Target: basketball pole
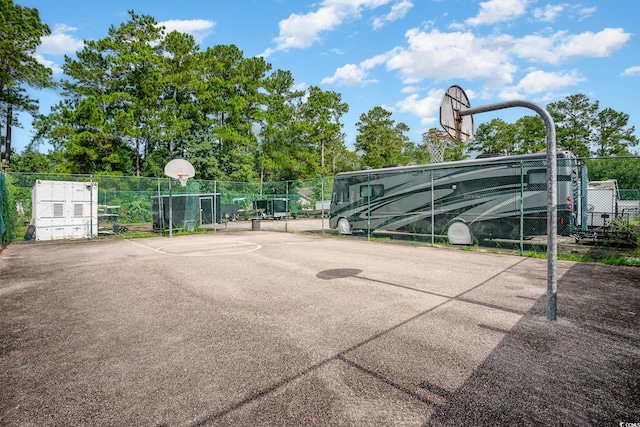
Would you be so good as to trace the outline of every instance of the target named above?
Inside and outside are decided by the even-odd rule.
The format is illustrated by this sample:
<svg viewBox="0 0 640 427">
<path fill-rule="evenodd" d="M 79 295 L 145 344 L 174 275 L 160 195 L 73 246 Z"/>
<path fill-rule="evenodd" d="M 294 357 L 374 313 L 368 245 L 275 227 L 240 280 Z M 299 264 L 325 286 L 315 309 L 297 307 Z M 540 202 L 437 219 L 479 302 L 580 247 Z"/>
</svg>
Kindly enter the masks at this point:
<svg viewBox="0 0 640 427">
<path fill-rule="evenodd" d="M 547 110 L 532 102 L 524 100 L 513 100 L 472 108 L 457 110 L 461 122 L 462 116 L 466 116 L 514 107 L 522 107 L 531 109 L 540 115 L 545 125 L 546 133 L 547 191 L 547 320 L 557 320 L 557 166 L 556 131 L 553 119 Z"/>
<path fill-rule="evenodd" d="M 169 177 L 169 237 L 172 238 L 173 221 L 172 214 L 172 179 L 174 178 Z"/>
</svg>

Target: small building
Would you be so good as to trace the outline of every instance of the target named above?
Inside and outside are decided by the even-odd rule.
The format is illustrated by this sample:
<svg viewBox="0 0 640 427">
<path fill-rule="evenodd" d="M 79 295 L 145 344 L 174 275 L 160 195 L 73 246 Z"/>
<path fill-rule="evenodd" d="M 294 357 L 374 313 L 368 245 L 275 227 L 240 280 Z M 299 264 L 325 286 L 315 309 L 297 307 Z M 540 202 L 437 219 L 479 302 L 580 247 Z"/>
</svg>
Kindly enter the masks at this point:
<svg viewBox="0 0 640 427">
<path fill-rule="evenodd" d="M 588 225 L 591 227 L 605 227 L 609 225 L 611 221 L 618 217 L 618 209 L 619 193 L 617 181 L 614 179 L 603 181 L 589 181 L 587 191 L 587 211 Z"/>
<path fill-rule="evenodd" d="M 220 193 L 208 193 L 206 194 L 172 194 L 171 199 L 171 217 L 173 224 L 173 229 L 183 229 L 189 231 L 193 231 L 197 227 L 203 225 L 210 225 L 221 222 L 221 214 Z M 170 204 L 170 195 L 164 195 L 162 196 L 151 196 L 151 204 L 153 227 L 154 231 L 160 231 L 169 230 Z"/>
<path fill-rule="evenodd" d="M 32 224 L 35 228 L 35 240 L 75 239 L 90 238 L 98 235 L 98 182 L 57 181 L 37 180 L 32 189 Z"/>
</svg>

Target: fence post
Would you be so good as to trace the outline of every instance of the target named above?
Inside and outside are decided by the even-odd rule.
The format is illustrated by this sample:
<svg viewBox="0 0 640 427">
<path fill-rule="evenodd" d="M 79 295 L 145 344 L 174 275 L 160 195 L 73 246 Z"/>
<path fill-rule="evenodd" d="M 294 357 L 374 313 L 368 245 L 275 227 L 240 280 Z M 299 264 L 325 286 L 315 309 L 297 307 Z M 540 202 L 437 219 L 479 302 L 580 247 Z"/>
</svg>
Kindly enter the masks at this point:
<svg viewBox="0 0 640 427">
<path fill-rule="evenodd" d="M 431 189 L 430 194 L 431 192 L 431 245 L 435 247 L 435 209 L 434 202 L 435 204 L 434 192 L 434 188 L 433 171 L 434 170 L 430 171 Z"/>
<path fill-rule="evenodd" d="M 522 256 L 524 251 L 524 167 L 522 159 L 520 162 L 520 237 L 519 235 L 520 256 Z"/>
</svg>

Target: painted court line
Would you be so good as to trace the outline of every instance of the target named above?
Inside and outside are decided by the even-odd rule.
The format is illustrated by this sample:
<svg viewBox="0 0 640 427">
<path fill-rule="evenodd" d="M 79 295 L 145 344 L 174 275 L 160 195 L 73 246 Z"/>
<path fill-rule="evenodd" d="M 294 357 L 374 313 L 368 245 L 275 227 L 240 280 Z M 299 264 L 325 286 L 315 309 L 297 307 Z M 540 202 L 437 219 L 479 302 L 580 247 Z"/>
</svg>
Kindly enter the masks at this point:
<svg viewBox="0 0 640 427">
<path fill-rule="evenodd" d="M 261 249 L 261 245 L 255 243 L 240 241 L 230 244 L 202 249 L 199 248 L 192 252 L 188 253 L 170 252 L 169 249 L 181 246 L 185 246 L 187 247 L 191 245 L 190 243 L 178 243 L 171 245 L 154 248 L 132 240 L 127 240 L 130 242 L 164 255 L 168 255 L 190 257 L 219 256 L 220 255 L 232 255 L 251 252 Z M 222 252 L 213 252 L 221 249 L 230 249 Z M 242 248 L 238 250 L 232 250 L 232 248 Z M 203 252 L 211 249 L 212 252 Z"/>
</svg>

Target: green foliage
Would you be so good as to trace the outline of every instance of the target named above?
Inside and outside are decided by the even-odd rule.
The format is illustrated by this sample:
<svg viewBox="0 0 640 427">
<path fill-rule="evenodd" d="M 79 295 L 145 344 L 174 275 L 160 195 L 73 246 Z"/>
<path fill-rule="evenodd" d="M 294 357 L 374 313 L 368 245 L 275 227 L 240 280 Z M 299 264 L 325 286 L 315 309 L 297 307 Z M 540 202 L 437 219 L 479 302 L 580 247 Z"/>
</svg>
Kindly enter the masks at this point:
<svg viewBox="0 0 640 427">
<path fill-rule="evenodd" d="M 120 206 L 119 213 L 118 222 L 125 224 L 151 222 L 152 218 L 151 211 L 151 196 L 157 195 L 150 192 L 119 192 L 109 201 L 109 205 Z"/>
<path fill-rule="evenodd" d="M 640 157 L 632 157 L 622 158 L 613 157 L 609 158 L 584 159 L 588 172 L 588 177 L 590 181 L 599 181 L 611 179 L 617 179 L 619 189 L 640 189 Z M 631 200 L 631 197 L 626 198 Z"/>
<path fill-rule="evenodd" d="M 601 260 L 601 262 L 608 265 L 619 266 L 625 265 L 628 266 L 640 266 L 640 258 L 634 257 L 624 257 L 612 255 L 612 256 Z"/>
<path fill-rule="evenodd" d="M 38 10 L 34 8 L 24 7 L 16 4 L 11 0 L 0 0 L 0 111 L 3 117 L 0 121 L 5 125 L 6 133 L 2 146 L 5 160 L 10 161 L 12 150 L 10 129 L 17 121 L 16 113 L 25 111 L 33 115 L 37 113 L 38 102 L 27 95 L 26 87 L 41 88 L 54 86 L 51 79 L 52 71 L 37 61 L 35 52 L 43 37 L 50 35 L 50 28 L 41 22 Z"/>
<path fill-rule="evenodd" d="M 0 224 L 4 223 L 5 230 L 0 236 L 3 244 L 17 241 L 22 239 L 25 228 L 23 224 L 25 221 L 18 212 L 17 207 L 17 194 L 20 190 L 14 184 L 10 175 L 4 174 L 0 174 L 0 190 L 3 189 L 2 200 L 2 206 Z M 4 231 L 0 229 L 0 232 Z"/>
<path fill-rule="evenodd" d="M 484 153 L 508 155 L 515 154 L 516 148 L 515 143 L 516 139 L 517 129 L 515 125 L 507 123 L 501 119 L 493 119 L 489 122 L 479 125 L 475 133 L 471 147 L 474 150 Z"/>
<path fill-rule="evenodd" d="M 595 123 L 595 118 L 600 105 L 596 100 L 593 104 L 585 94 L 577 94 L 566 97 L 566 99 L 548 105 L 547 109 L 551 115 L 556 125 L 557 147 L 568 150 L 581 157 L 587 157 L 590 153 L 590 148 L 593 142 L 592 129 Z"/>
<path fill-rule="evenodd" d="M 370 167 L 377 168 L 393 164 L 407 164 L 411 162 L 414 146 L 404 134 L 410 130 L 405 123 L 396 123 L 391 117 L 392 113 L 378 106 L 361 115 L 357 124 L 358 133 L 355 144 L 356 151 L 362 151 L 362 163 Z"/>
<path fill-rule="evenodd" d="M 11 172 L 44 172 L 51 171 L 54 167 L 53 157 L 33 150 L 27 150 L 20 155 L 18 154 L 14 154 L 11 159 Z"/>
<path fill-rule="evenodd" d="M 579 157 L 587 157 L 591 154 L 602 156 L 622 156 L 632 154 L 631 148 L 638 145 L 638 138 L 634 136 L 635 126 L 628 127 L 629 116 L 609 108 L 600 110 L 599 101 L 591 102 L 585 94 L 569 95 L 563 100 L 548 105 L 547 109 L 553 118 L 556 128 L 556 137 L 558 149 L 571 151 Z M 546 129 L 540 116 L 525 116 L 512 123 L 507 123 L 500 119 L 494 119 L 477 127 L 470 148 L 483 153 L 497 153 L 507 155 L 523 154 L 539 152 L 546 148 Z"/>
<path fill-rule="evenodd" d="M 628 114 L 618 112 L 610 108 L 605 108 L 597 114 L 594 136 L 594 143 L 596 147 L 595 154 L 598 156 L 622 156 L 632 154 L 630 148 L 637 146 L 639 139 L 634 135 L 635 127 L 625 128 L 628 124 L 629 118 Z"/>
</svg>

